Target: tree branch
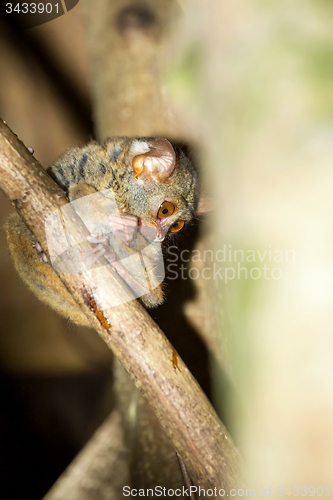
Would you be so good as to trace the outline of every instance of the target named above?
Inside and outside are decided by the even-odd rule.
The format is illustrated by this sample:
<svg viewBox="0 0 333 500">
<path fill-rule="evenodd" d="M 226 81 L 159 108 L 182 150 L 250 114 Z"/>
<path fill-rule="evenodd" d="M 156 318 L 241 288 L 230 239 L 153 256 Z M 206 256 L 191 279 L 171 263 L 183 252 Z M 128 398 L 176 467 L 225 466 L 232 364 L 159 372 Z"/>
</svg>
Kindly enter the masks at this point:
<svg viewBox="0 0 333 500">
<path fill-rule="evenodd" d="M 166 72 L 165 51 L 174 27 L 181 15 L 181 11 L 177 0 L 147 0 L 143 2 L 129 2 L 125 0 L 94 0 L 82 0 L 80 4 L 83 16 L 89 61 L 95 126 L 98 139 L 103 140 L 108 136 L 118 135 L 133 136 L 160 136 L 179 137 L 180 127 L 172 113 L 165 92 L 164 78 Z"/>
<path fill-rule="evenodd" d="M 127 464 L 127 455 L 122 436 L 121 415 L 119 411 L 114 411 L 100 427 L 86 445 L 52 487 L 43 499 L 46 500 L 99 500 L 103 499 L 112 500 L 117 500 L 122 497 L 123 489 L 123 485 L 130 483 L 128 475 Z"/>
<path fill-rule="evenodd" d="M 77 303 L 100 336 L 121 362 L 156 414 L 178 453 L 185 463 L 194 482 L 204 488 L 223 488 L 227 490 L 235 486 L 239 477 L 240 456 L 229 435 L 197 383 L 181 359 L 178 359 L 178 369 L 174 369 L 172 347 L 164 335 L 141 305 L 135 300 L 103 312 L 98 309 L 89 280 L 85 273 L 58 273 L 60 278 L 72 294 Z M 47 253 L 47 248 L 44 224 L 47 217 L 66 203 L 65 194 L 47 174 L 24 146 L 2 121 L 0 127 L 0 186 L 16 208 L 22 218 Z M 99 300 L 107 300 L 110 295 L 119 292 L 119 279 L 109 270 L 103 290 L 99 290 Z M 84 235 L 87 230 L 76 214 L 77 231 Z"/>
</svg>

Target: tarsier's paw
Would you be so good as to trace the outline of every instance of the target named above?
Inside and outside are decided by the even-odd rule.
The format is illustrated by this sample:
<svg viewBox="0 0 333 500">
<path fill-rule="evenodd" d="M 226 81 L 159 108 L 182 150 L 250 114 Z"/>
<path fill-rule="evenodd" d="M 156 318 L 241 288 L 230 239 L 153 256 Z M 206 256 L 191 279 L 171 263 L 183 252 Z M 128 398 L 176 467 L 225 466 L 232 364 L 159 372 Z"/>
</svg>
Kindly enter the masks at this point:
<svg viewBox="0 0 333 500">
<path fill-rule="evenodd" d="M 111 264 L 117 260 L 116 254 L 110 246 L 108 237 L 101 235 L 92 234 L 89 236 L 87 236 L 87 240 L 91 243 L 94 243 L 98 246 L 86 252 L 83 252 L 83 259 L 89 266 L 93 266 L 103 255 Z"/>
<path fill-rule="evenodd" d="M 137 217 L 131 215 L 123 214 L 117 215 L 111 215 L 109 218 L 109 224 L 114 235 L 115 236 L 120 238 L 126 245 L 130 244 L 134 236 L 138 226 L 138 221 Z"/>
<path fill-rule="evenodd" d="M 37 242 L 36 241 L 35 247 L 37 251 L 37 254 L 41 262 L 48 263 L 48 259 L 46 255 L 43 251 L 41 245 Z"/>
</svg>

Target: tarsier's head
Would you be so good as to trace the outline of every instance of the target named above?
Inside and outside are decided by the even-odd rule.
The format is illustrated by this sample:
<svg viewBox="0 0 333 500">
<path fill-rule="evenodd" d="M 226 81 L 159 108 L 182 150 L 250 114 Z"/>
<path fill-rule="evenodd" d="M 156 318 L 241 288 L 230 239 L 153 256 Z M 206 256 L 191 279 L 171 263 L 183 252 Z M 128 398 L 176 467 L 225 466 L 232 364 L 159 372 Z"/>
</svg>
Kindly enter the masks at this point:
<svg viewBox="0 0 333 500">
<path fill-rule="evenodd" d="M 207 202 L 205 197 L 200 196 L 198 175 L 190 159 L 182 147 L 174 146 L 165 138 L 139 138 L 113 137 L 106 140 L 102 145 L 94 142 L 82 147 L 70 148 L 57 158 L 48 171 L 69 194 L 70 200 L 88 194 L 85 188 L 80 195 L 81 185 L 89 186 L 94 190 L 112 189 L 119 211 L 138 218 L 142 235 L 146 231 L 146 238 L 163 241 L 166 236 L 179 231 L 198 214 L 207 211 Z M 72 191 L 74 187 L 75 197 Z"/>
<path fill-rule="evenodd" d="M 154 229 L 157 233 L 157 240 L 163 241 L 166 236 L 180 231 L 188 221 L 192 220 L 197 214 L 205 212 L 208 208 L 206 199 L 200 195 L 198 175 L 190 159 L 180 147 L 174 147 L 166 138 L 141 138 L 132 140 L 128 145 L 128 149 L 125 158 L 127 165 L 127 188 L 126 193 L 122 194 L 124 212 L 138 217 L 142 226 Z"/>
</svg>

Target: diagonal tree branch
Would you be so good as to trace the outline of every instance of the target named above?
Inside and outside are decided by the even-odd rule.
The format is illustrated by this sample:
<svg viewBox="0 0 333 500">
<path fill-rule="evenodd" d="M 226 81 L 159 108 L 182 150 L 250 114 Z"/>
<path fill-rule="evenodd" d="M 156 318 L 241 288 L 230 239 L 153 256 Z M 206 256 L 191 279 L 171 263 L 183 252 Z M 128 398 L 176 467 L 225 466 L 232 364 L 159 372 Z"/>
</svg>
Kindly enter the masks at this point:
<svg viewBox="0 0 333 500">
<path fill-rule="evenodd" d="M 178 359 L 178 369 L 173 368 L 173 350 L 171 345 L 143 307 L 134 300 L 102 313 L 97 307 L 93 296 L 90 292 L 90 284 L 84 273 L 59 273 L 60 278 L 71 293 L 79 306 L 100 336 L 121 362 L 153 409 L 177 451 L 185 463 L 194 482 L 204 488 L 223 488 L 227 490 L 236 486 L 239 476 L 240 456 L 229 435 L 197 383 L 181 359 Z M 24 146 L 2 121 L 0 127 L 0 186 L 43 248 L 47 252 L 44 224 L 47 217 L 66 203 L 65 194 L 47 174 Z M 116 293 L 119 287 L 119 280 L 111 271 L 104 288 L 99 294 L 104 294 L 106 299 L 110 293 Z M 81 220 L 77 220 L 77 231 L 86 231 Z"/>
<path fill-rule="evenodd" d="M 119 411 L 115 410 L 98 429 L 93 436 L 60 477 L 45 496 L 43 500 L 110 500 L 122 498 L 123 486 L 130 483 L 127 467 L 128 453 L 124 445 L 123 441 L 121 421 L 122 417 Z"/>
</svg>

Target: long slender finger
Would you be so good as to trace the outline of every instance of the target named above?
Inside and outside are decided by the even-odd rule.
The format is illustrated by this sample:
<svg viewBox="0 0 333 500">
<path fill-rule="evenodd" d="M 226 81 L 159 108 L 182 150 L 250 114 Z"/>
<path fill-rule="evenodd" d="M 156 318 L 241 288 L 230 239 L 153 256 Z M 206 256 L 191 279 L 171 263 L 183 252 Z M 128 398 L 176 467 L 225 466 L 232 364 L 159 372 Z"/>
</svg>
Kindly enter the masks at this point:
<svg viewBox="0 0 333 500">
<path fill-rule="evenodd" d="M 113 231 L 114 236 L 121 239 L 123 241 L 128 245 L 132 240 L 134 235 L 135 231 L 130 231 L 126 228 L 122 228 L 122 229 L 117 231 Z"/>
<path fill-rule="evenodd" d="M 111 247 L 107 247 L 105 252 L 104 255 L 104 256 L 111 264 L 117 261 L 117 257 L 115 253 L 112 249 Z"/>
<path fill-rule="evenodd" d="M 119 224 L 125 226 L 136 226 L 138 225 L 138 221 L 137 217 L 129 215 L 113 215 L 109 216 L 109 221 L 110 225 L 117 224 Z"/>
<path fill-rule="evenodd" d="M 132 236 L 132 238 L 137 229 L 136 227 L 118 227 L 113 229 L 113 234 L 120 233 L 125 233 Z"/>
<path fill-rule="evenodd" d="M 86 252 L 83 252 L 82 257 L 83 255 L 83 260 L 90 266 L 94 265 L 105 253 L 106 252 L 106 248 L 104 246 L 100 245 L 93 249 Z"/>
<path fill-rule="evenodd" d="M 100 258 L 104 255 L 106 250 L 105 248 L 101 248 L 96 254 L 86 259 L 86 263 L 90 266 L 92 266 L 96 263 L 97 263 Z"/>
<path fill-rule="evenodd" d="M 104 248 L 100 245 L 86 251 L 83 251 L 82 254 L 83 258 L 89 258 L 89 257 L 94 255 L 102 248 Z"/>
<path fill-rule="evenodd" d="M 107 236 L 97 235 L 92 234 L 88 236 L 87 235 L 87 240 L 92 243 L 99 244 L 108 244 L 109 240 Z"/>
</svg>

